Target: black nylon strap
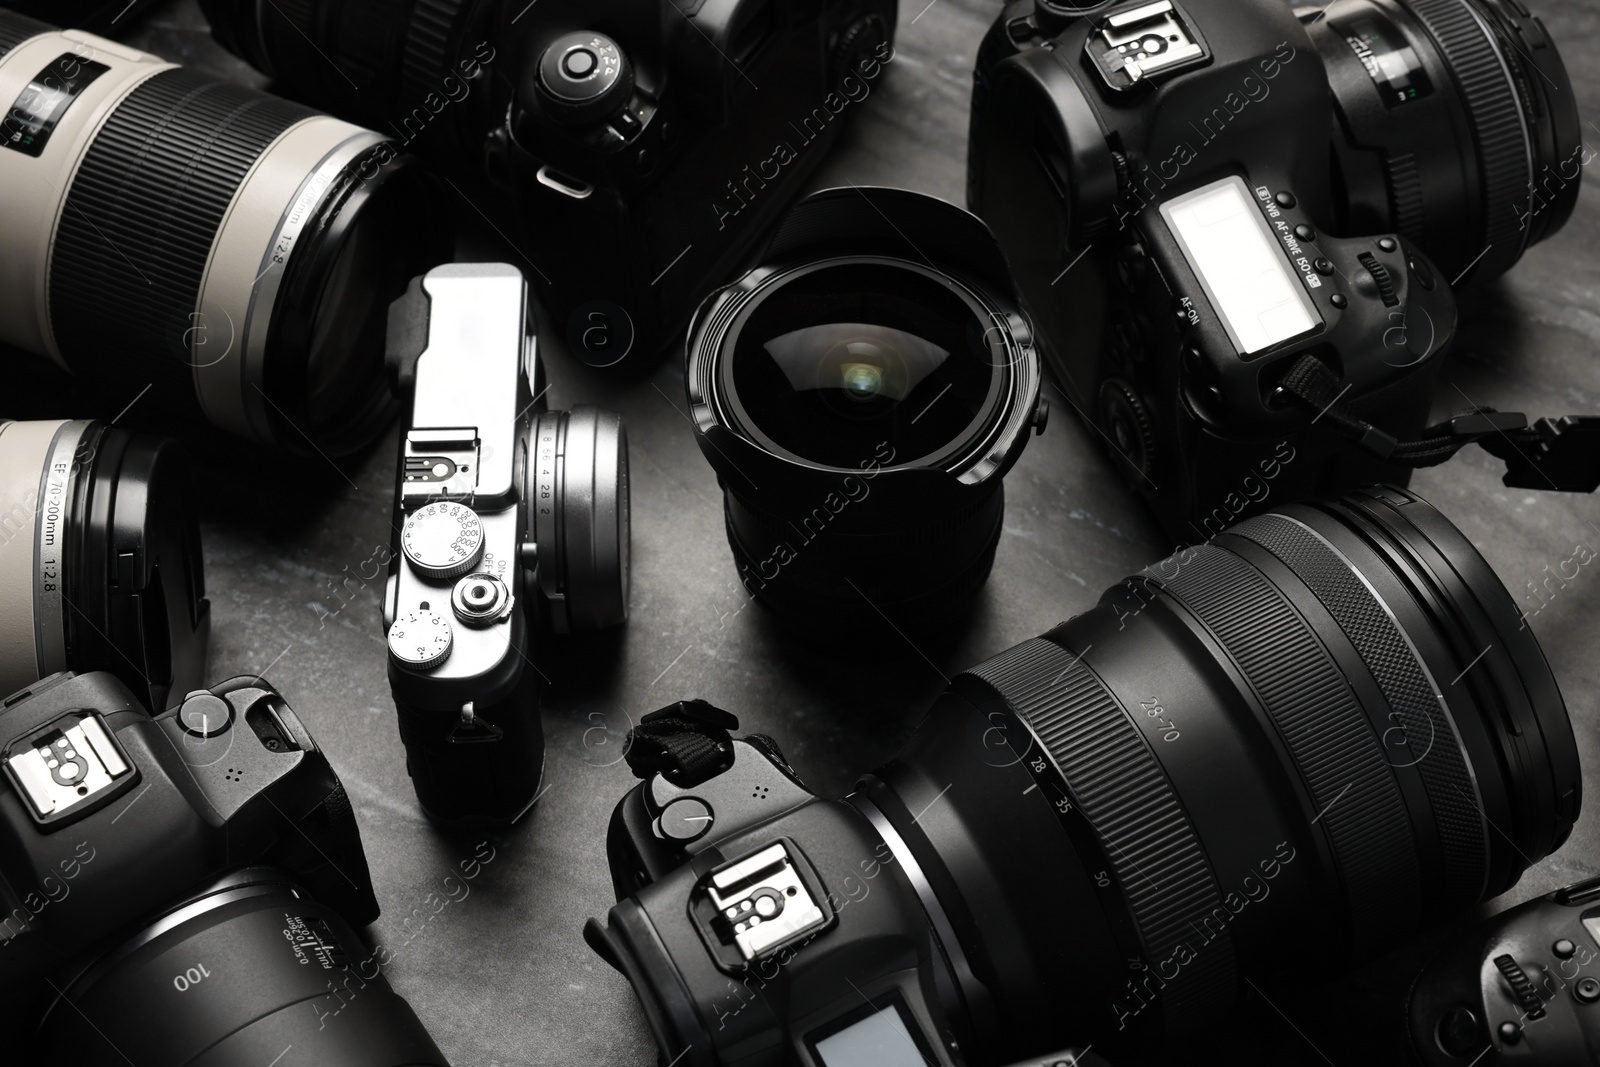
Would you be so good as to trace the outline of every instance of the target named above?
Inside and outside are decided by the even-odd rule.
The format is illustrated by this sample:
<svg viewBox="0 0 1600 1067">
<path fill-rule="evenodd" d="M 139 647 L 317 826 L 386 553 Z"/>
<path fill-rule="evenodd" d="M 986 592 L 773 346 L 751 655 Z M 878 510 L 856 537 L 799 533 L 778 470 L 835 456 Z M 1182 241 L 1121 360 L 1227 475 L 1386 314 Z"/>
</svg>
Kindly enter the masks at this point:
<svg viewBox="0 0 1600 1067">
<path fill-rule="evenodd" d="M 647 779 L 659 772 L 676 785 L 686 787 L 699 784 L 726 769 L 731 753 L 730 731 L 738 728 L 737 717 L 702 700 L 678 701 L 644 717 L 630 733 L 626 762 L 637 778 Z"/>
<path fill-rule="evenodd" d="M 1600 417 L 1573 416 L 1542 419 L 1530 427 L 1526 415 L 1483 407 L 1466 408 L 1445 421 L 1425 428 L 1419 440 L 1403 442 L 1360 417 L 1343 402 L 1340 378 L 1317 358 L 1308 354 L 1297 359 L 1280 383 L 1282 393 L 1317 414 L 1318 421 L 1326 421 L 1333 430 L 1380 458 L 1416 468 L 1440 465 L 1474 443 L 1508 464 L 1503 483 L 1509 487 L 1593 493 L 1600 487 Z"/>
</svg>

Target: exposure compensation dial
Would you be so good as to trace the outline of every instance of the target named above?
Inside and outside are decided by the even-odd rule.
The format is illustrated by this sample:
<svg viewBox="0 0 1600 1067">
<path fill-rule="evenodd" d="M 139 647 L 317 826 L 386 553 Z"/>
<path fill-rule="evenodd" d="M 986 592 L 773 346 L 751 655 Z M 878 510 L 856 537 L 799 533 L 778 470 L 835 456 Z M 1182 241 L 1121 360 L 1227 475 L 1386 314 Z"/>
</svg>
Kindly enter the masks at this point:
<svg viewBox="0 0 1600 1067">
<path fill-rule="evenodd" d="M 416 610 L 401 614 L 391 626 L 388 635 L 388 646 L 391 655 L 400 666 L 413 671 L 426 672 L 440 665 L 450 655 L 453 639 L 452 626 L 444 616 L 428 610 Z"/>
</svg>

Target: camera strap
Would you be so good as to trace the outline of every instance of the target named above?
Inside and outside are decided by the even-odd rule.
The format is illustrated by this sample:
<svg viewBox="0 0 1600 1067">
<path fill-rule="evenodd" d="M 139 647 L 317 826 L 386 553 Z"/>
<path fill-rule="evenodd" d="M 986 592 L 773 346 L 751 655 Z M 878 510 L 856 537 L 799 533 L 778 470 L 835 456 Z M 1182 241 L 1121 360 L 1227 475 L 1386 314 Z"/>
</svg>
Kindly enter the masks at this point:
<svg viewBox="0 0 1600 1067">
<path fill-rule="evenodd" d="M 1485 407 L 1466 408 L 1445 421 L 1425 428 L 1417 441 L 1402 441 L 1359 416 L 1344 401 L 1339 377 L 1319 359 L 1305 354 L 1293 364 L 1279 386 L 1283 394 L 1315 413 L 1337 433 L 1381 459 L 1417 468 L 1436 466 L 1454 457 L 1460 450 L 1475 443 L 1508 465 L 1502 484 L 1514 488 L 1593 493 L 1600 487 L 1600 417 L 1586 416 L 1544 418 L 1531 425 L 1524 414 Z"/>
<path fill-rule="evenodd" d="M 644 716 L 631 731 L 625 759 L 631 771 L 642 780 L 659 773 L 675 784 L 686 787 L 699 784 L 726 769 L 732 753 L 730 731 L 738 728 L 738 717 L 699 699 L 678 702 Z"/>
</svg>

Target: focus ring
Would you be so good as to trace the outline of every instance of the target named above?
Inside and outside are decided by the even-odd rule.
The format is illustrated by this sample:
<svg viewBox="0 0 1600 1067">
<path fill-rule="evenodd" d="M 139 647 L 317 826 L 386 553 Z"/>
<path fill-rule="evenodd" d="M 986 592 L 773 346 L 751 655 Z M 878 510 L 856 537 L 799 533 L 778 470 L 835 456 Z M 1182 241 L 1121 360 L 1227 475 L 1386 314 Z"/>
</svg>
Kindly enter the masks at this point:
<svg viewBox="0 0 1600 1067">
<path fill-rule="evenodd" d="M 1146 570 L 1146 579 L 1166 590 L 1210 631 L 1244 676 L 1288 748 L 1311 797 L 1334 854 L 1348 903 L 1358 952 L 1378 950 L 1405 932 L 1420 910 L 1421 874 L 1411 824 L 1394 772 L 1346 680 L 1304 619 L 1260 571 L 1234 554 L 1206 544 L 1171 577 Z"/>
<path fill-rule="evenodd" d="M 1072 798 L 1101 841 L 1147 949 L 1159 959 L 1171 958 L 1180 945 L 1189 945 L 1191 958 L 1166 983 L 1161 995 L 1168 1025 L 1177 1032 L 1197 1030 L 1212 1013 L 1226 1008 L 1235 993 L 1234 952 L 1230 926 L 1222 925 L 1215 939 L 1195 945 L 1197 925 L 1224 906 L 1221 892 L 1191 821 L 1164 770 L 1129 715 L 1079 657 L 1048 640 L 1031 639 L 967 672 L 989 684 L 1033 731 L 1058 768 Z"/>
<path fill-rule="evenodd" d="M 49 297 L 51 323 L 61 355 L 76 371 L 124 377 L 130 364 L 167 371 L 166 377 L 189 388 L 190 366 L 188 343 L 202 280 L 219 227 L 240 186 L 266 148 L 286 129 L 313 113 L 305 108 L 175 67 L 152 75 L 127 95 L 98 130 L 67 191 L 51 254 Z"/>
<path fill-rule="evenodd" d="M 34 19 L 8 12 L 0 11 L 0 58 L 23 42 L 45 33 L 53 32 L 53 28 Z"/>
<path fill-rule="evenodd" d="M 1480 901 L 1488 871 L 1488 842 L 1471 775 L 1436 690 L 1397 625 L 1347 562 L 1300 524 L 1282 515 L 1264 515 L 1245 521 L 1229 532 L 1262 546 L 1295 572 L 1333 617 L 1359 653 L 1409 737 L 1429 737 L 1429 744 L 1423 752 L 1412 752 L 1439 830 L 1444 856 L 1444 887 L 1450 902 L 1469 905 Z"/>
<path fill-rule="evenodd" d="M 1405 6 L 1418 19 L 1438 45 L 1444 62 L 1456 77 L 1477 142 L 1483 190 L 1484 244 L 1489 250 L 1473 271 L 1485 277 L 1496 277 L 1517 261 L 1527 239 L 1516 206 L 1533 180 L 1531 150 L 1516 87 L 1510 79 L 1492 37 L 1472 9 L 1471 0 L 1406 0 Z"/>
</svg>

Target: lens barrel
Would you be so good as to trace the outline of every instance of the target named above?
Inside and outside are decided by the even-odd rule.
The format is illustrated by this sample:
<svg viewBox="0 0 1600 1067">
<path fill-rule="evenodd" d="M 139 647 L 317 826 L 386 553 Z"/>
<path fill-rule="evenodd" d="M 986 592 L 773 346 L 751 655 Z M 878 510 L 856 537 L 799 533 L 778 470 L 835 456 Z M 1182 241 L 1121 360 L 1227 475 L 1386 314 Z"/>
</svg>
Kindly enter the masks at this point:
<svg viewBox="0 0 1600 1067">
<path fill-rule="evenodd" d="M 0 0 L 0 8 L 38 19 L 49 19 L 58 25 L 83 28 L 99 32 L 106 32 L 119 27 L 128 28 L 143 11 L 153 5 L 153 0 Z"/>
<path fill-rule="evenodd" d="M 208 1067 L 273 1061 L 292 1046 L 298 1062 L 360 1067 L 448 1066 L 407 1002 L 395 993 L 350 926 L 336 911 L 309 899 L 284 872 L 253 869 L 235 873 L 186 902 L 102 956 L 62 988 L 36 1033 L 41 1063 L 70 1047 L 74 1063 L 95 1067 L 137 1063 L 157 1067 Z"/>
<path fill-rule="evenodd" d="M 814 633 L 894 624 L 923 631 L 949 629 L 987 576 L 1001 532 L 1003 477 L 1020 455 L 1031 428 L 1042 428 L 1039 367 L 998 248 L 979 220 L 945 202 L 899 190 L 849 188 L 818 193 L 791 211 L 758 268 L 704 302 L 690 330 L 686 384 L 698 441 L 723 486 L 729 540 L 746 589 L 786 620 Z"/>
<path fill-rule="evenodd" d="M 238 0 L 201 0 L 201 7 L 219 44 L 278 82 L 292 87 L 294 96 L 379 128 L 399 130 L 407 140 L 448 129 L 465 145 L 486 135 L 489 109 L 465 102 L 484 64 L 495 57 L 488 42 L 500 4 L 478 0 L 333 0 L 267 6 Z"/>
<path fill-rule="evenodd" d="M 627 617 L 631 531 L 627 434 L 620 415 L 583 404 L 568 411 L 540 412 L 530 429 L 528 498 L 534 543 L 539 546 L 537 580 L 557 633 L 599 630 L 622 623 Z"/>
<path fill-rule="evenodd" d="M 1577 815 L 1582 787 L 1572 729 L 1553 675 L 1505 589 L 1466 538 L 1428 504 L 1402 489 L 1372 489 L 1329 504 L 1291 506 L 1241 523 L 1208 544 L 1181 552 L 1108 592 L 1096 608 L 959 676 L 901 757 L 864 782 L 857 803 L 882 813 L 927 877 L 929 900 L 956 933 L 946 953 L 965 962 L 964 1004 L 983 1007 L 1018 1055 L 1085 1034 L 1155 1043 L 1198 1033 L 1230 1006 L 1241 977 L 1281 974 L 1314 957 L 1326 975 L 1512 887 L 1525 869 L 1563 844 Z"/>
<path fill-rule="evenodd" d="M 411 276 L 449 255 L 448 237 L 436 221 L 432 182 L 387 138 L 281 100 L 192 72 L 99 38 L 0 13 L 0 99 L 10 104 L 9 133 L 0 150 L 0 213 L 15 221 L 0 238 L 0 285 L 18 297 L 0 307 L 0 338 L 80 373 L 149 383 L 195 399 L 209 421 L 234 433 L 292 451 L 345 454 L 370 442 L 396 412 L 383 378 L 383 331 L 387 306 Z"/>
<path fill-rule="evenodd" d="M 1591 153 L 1584 144 L 1574 88 L 1550 32 L 1517 0 L 1335 0 L 1307 27 L 1328 70 L 1335 101 L 1335 185 L 1342 195 L 1342 223 L 1350 232 L 1396 231 L 1418 244 L 1458 286 L 1490 281 L 1512 267 L 1527 249 L 1557 232 L 1571 216 Z"/>
<path fill-rule="evenodd" d="M 176 443 L 162 438 L 130 434 L 96 421 L 0 422 L 0 692 L 12 693 L 53 672 L 107 670 L 118 676 L 155 713 L 166 709 L 171 694 L 181 695 L 202 686 L 210 624 L 191 468 Z"/>
</svg>

